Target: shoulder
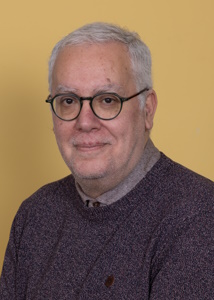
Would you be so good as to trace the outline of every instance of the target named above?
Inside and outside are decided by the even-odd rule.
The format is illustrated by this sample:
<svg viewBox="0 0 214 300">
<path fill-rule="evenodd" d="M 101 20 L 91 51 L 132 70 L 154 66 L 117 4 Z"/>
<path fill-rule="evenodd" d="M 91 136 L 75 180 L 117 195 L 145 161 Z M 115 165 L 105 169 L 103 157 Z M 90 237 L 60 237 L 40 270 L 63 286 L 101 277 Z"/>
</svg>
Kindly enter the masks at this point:
<svg viewBox="0 0 214 300">
<path fill-rule="evenodd" d="M 59 202 L 59 201 L 64 199 L 67 195 L 69 193 L 73 194 L 72 193 L 73 190 L 74 194 L 76 190 L 73 176 L 71 175 L 56 181 L 49 183 L 45 185 L 40 188 L 22 203 L 21 208 L 24 209 L 28 209 L 33 206 L 47 206 L 51 203 Z"/>
<path fill-rule="evenodd" d="M 184 196 L 189 198 L 193 197 L 197 198 L 203 195 L 203 199 L 208 198 L 214 198 L 214 184 L 211 180 L 200 175 L 185 167 L 180 164 L 175 162 L 166 156 L 161 152 L 161 159 L 156 163 L 153 174 L 158 178 L 159 185 L 164 193 L 165 191 L 171 194 L 170 191 L 174 193 L 178 198 Z"/>
<path fill-rule="evenodd" d="M 168 174 L 169 181 L 173 181 L 172 182 L 176 190 L 181 191 L 182 195 L 186 195 L 194 197 L 195 199 L 199 197 L 203 196 L 203 200 L 212 198 L 213 200 L 214 194 L 214 182 L 213 182 L 209 179 L 202 176 L 183 166 L 173 161 L 165 156 L 165 160 L 168 160 L 169 163 Z"/>
<path fill-rule="evenodd" d="M 149 200 L 151 213 L 155 219 L 160 221 L 167 217 L 182 220 L 185 218 L 194 218 L 199 214 L 204 220 L 210 218 L 214 209 L 214 183 L 210 180 L 173 161 L 162 153 L 161 152 L 161 157 L 148 174 L 147 179 L 147 193 Z"/>
<path fill-rule="evenodd" d="M 75 186 L 73 175 L 69 175 L 69 176 L 54 182 L 45 185 L 39 189 L 22 203 L 15 217 L 13 224 L 14 228 L 19 231 L 22 231 L 22 229 L 30 224 L 34 224 L 34 226 L 38 223 L 48 223 L 55 222 L 64 216 L 66 211 L 67 204 L 71 198 L 77 197 L 77 192 Z"/>
</svg>

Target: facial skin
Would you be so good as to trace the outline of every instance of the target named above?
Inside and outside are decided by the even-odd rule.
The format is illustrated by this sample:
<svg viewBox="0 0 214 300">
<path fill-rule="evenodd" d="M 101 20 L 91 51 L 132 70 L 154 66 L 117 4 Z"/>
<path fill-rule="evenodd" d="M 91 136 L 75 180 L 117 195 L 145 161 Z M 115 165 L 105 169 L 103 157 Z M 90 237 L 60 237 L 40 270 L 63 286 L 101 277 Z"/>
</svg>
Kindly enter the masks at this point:
<svg viewBox="0 0 214 300">
<path fill-rule="evenodd" d="M 119 184 L 134 168 L 140 159 L 149 136 L 149 131 L 152 127 L 157 101 L 154 91 L 150 90 L 147 94 L 146 104 L 143 110 L 139 110 L 139 99 L 136 97 L 124 103 L 123 108 L 118 117 L 112 120 L 100 120 L 93 113 L 89 105 L 89 101 L 83 101 L 83 106 L 80 114 L 78 118 L 70 122 L 62 121 L 53 114 L 54 133 L 62 156 L 72 173 L 84 192 L 89 196 L 95 198 Z M 130 96 L 137 92 L 133 78 L 130 60 L 125 46 L 116 42 L 101 44 L 86 44 L 74 46 L 66 46 L 59 54 L 56 60 L 53 71 L 51 96 L 61 92 L 73 92 L 79 96 L 86 97 L 94 96 L 97 92 L 115 92 L 124 97 Z"/>
</svg>

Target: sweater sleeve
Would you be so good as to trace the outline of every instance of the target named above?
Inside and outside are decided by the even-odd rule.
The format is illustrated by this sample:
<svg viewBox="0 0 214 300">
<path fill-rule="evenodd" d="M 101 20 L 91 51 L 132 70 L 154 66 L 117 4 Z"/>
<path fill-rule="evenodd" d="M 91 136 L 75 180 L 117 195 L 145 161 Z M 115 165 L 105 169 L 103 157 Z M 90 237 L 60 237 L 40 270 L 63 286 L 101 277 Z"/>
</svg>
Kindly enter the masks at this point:
<svg viewBox="0 0 214 300">
<path fill-rule="evenodd" d="M 190 218 L 180 217 L 180 221 L 177 225 L 173 219 L 167 221 L 167 226 L 161 229 L 164 231 L 164 241 L 162 238 L 162 248 L 154 259 L 154 268 L 155 270 L 151 286 L 150 300 L 180 299 L 203 300 L 210 300 L 214 299 L 214 218 L 213 209 L 205 211 L 201 211 L 195 216 Z"/>
<path fill-rule="evenodd" d="M 18 264 L 18 258 L 19 246 L 21 239 L 22 234 L 26 219 L 26 216 L 25 201 L 21 206 L 13 222 L 10 234 L 10 236 L 5 255 L 3 267 L 1 276 L 0 281 L 0 300 L 6 300 L 11 299 L 9 300 L 17 299 L 16 292 L 16 283 Z"/>
</svg>

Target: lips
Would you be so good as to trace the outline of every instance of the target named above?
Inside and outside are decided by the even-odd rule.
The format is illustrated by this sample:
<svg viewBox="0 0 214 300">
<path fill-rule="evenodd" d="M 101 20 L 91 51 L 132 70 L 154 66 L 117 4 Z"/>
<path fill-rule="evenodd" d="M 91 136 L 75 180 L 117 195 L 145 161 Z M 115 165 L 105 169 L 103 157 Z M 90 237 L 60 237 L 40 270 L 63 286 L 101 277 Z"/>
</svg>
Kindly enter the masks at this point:
<svg viewBox="0 0 214 300">
<path fill-rule="evenodd" d="M 99 150 L 106 146 L 108 144 L 104 143 L 77 143 L 75 146 L 76 149 L 80 151 L 87 152 L 98 150 Z"/>
<path fill-rule="evenodd" d="M 89 144 L 83 143 L 82 144 L 80 143 L 78 144 L 76 144 L 75 147 L 84 148 L 92 148 L 102 146 L 106 144 L 107 143 L 94 143 L 96 144 L 90 143 Z"/>
<path fill-rule="evenodd" d="M 110 140 L 110 138 L 103 136 L 102 137 L 97 135 L 81 135 L 74 136 L 71 141 L 72 144 L 75 149 L 79 152 L 84 153 L 82 152 L 94 153 L 105 149 L 105 147 L 112 144 Z"/>
</svg>

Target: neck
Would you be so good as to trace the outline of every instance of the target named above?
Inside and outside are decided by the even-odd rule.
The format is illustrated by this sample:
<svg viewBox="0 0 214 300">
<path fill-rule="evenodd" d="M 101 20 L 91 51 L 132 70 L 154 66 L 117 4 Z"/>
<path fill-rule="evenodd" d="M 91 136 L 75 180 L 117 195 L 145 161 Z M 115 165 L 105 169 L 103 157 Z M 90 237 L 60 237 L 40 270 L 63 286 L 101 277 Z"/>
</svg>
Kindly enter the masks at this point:
<svg viewBox="0 0 214 300">
<path fill-rule="evenodd" d="M 89 179 L 79 179 L 75 178 L 77 182 L 82 190 L 84 194 L 91 198 L 95 199 L 108 191 L 114 189 L 121 181 L 121 180 L 110 182 L 105 178 Z"/>
</svg>

